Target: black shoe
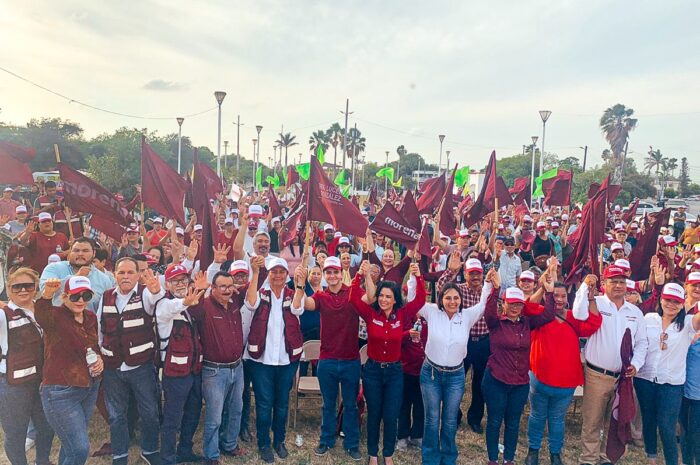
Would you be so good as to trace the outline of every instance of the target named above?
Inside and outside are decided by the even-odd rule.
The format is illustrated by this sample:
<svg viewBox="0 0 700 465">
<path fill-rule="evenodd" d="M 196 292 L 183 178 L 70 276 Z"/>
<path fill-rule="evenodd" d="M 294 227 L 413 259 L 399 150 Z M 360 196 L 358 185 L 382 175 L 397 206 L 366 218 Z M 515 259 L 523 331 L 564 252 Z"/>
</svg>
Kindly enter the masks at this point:
<svg viewBox="0 0 700 465">
<path fill-rule="evenodd" d="M 474 423 L 470 423 L 469 426 L 472 430 L 474 432 L 477 434 L 483 434 L 483 429 L 480 424 Z"/>
<path fill-rule="evenodd" d="M 550 453 L 551 461 L 551 465 L 564 465 L 561 459 L 561 457 L 559 453 L 556 454 L 552 453 L 551 455 Z"/>
<path fill-rule="evenodd" d="M 242 456 L 246 454 L 246 451 L 238 445 L 233 449 L 231 450 L 220 449 L 220 453 L 224 455 L 234 457 L 238 457 Z"/>
<path fill-rule="evenodd" d="M 361 460 L 362 456 L 358 448 L 353 448 L 355 449 L 346 449 L 346 451 L 347 455 L 355 461 L 357 461 Z"/>
<path fill-rule="evenodd" d="M 529 447 L 527 456 L 526 456 L 524 464 L 527 465 L 538 465 L 539 463 L 539 450 L 530 448 Z"/>
<path fill-rule="evenodd" d="M 160 453 L 158 452 L 151 453 L 149 454 L 144 454 L 143 451 L 140 455 L 140 457 L 149 465 L 161 465 Z"/>
<path fill-rule="evenodd" d="M 288 452 L 284 443 L 281 443 L 275 447 L 275 451 L 279 457 L 279 458 L 284 459 L 288 457 Z"/>
<path fill-rule="evenodd" d="M 320 443 L 314 450 L 315 455 L 318 456 L 324 456 L 330 449 L 329 447 L 324 444 Z"/>
<path fill-rule="evenodd" d="M 260 456 L 263 461 L 267 463 L 274 463 L 275 459 L 273 451 L 271 447 L 267 446 L 262 448 L 259 451 Z"/>
<path fill-rule="evenodd" d="M 200 462 L 204 460 L 204 457 L 193 452 L 191 451 L 184 453 L 178 453 L 176 459 L 176 463 L 177 463 Z"/>
<path fill-rule="evenodd" d="M 252 437 L 249 431 L 247 430 L 242 430 L 239 434 L 239 439 L 244 442 L 248 442 L 252 441 Z"/>
</svg>

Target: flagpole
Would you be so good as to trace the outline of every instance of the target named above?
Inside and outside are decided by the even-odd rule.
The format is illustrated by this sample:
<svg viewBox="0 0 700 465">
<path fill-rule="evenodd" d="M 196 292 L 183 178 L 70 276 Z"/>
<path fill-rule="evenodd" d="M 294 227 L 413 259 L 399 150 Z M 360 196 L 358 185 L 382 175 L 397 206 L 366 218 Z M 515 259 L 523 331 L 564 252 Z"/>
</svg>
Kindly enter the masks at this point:
<svg viewBox="0 0 700 465">
<path fill-rule="evenodd" d="M 66 211 L 65 201 L 63 207 L 64 214 L 66 218 L 69 234 L 69 240 L 72 242 L 74 239 L 70 215 Z M 60 154 L 58 144 L 53 144 L 54 152 L 57 164 L 61 162 Z"/>
</svg>

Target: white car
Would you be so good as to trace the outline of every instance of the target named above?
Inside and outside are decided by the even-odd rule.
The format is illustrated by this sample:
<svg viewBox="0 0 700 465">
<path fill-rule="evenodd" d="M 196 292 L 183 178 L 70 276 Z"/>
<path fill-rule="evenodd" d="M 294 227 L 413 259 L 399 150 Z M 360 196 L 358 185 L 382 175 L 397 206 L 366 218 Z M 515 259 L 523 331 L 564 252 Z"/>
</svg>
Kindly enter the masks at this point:
<svg viewBox="0 0 700 465">
<path fill-rule="evenodd" d="M 639 222 L 642 220 L 647 213 L 653 213 L 657 212 L 661 210 L 661 208 L 652 203 L 648 202 L 641 201 L 638 205 L 635 217 L 636 221 Z"/>
</svg>

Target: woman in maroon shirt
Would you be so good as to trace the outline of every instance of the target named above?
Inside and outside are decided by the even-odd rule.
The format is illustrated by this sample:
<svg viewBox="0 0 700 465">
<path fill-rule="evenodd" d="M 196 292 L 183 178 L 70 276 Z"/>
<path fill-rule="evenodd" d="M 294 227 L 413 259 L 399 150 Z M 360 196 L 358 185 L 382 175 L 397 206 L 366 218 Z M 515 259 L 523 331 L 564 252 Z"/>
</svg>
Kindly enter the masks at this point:
<svg viewBox="0 0 700 465">
<path fill-rule="evenodd" d="M 63 302 L 62 307 L 53 307 L 51 302 L 54 295 L 60 288 L 60 280 L 53 278 L 46 280 L 41 298 L 36 303 L 36 320 L 44 329 L 45 351 L 45 361 L 41 391 L 42 404 L 48 421 L 61 441 L 59 464 L 83 465 L 87 460 L 89 453 L 88 425 L 96 404 L 101 375 L 104 367 L 99 352 L 96 314 L 86 308 L 94 296 L 89 279 L 82 276 L 72 276 L 67 280 L 61 297 Z"/>
<path fill-rule="evenodd" d="M 484 317 L 490 332 L 490 347 L 491 351 L 482 383 L 482 390 L 487 408 L 487 416 L 486 439 L 489 465 L 496 465 L 499 453 L 498 448 L 501 424 L 505 423 L 504 440 L 504 465 L 513 464 L 517 443 L 520 418 L 529 393 L 529 383 L 530 331 L 552 321 L 555 315 L 554 302 L 552 296 L 554 280 L 549 279 L 544 282 L 547 296 L 544 312 L 538 315 L 524 316 L 523 311 L 525 297 L 521 289 L 512 287 L 505 290 L 502 314 L 498 310 L 497 294 L 491 294 L 487 301 Z"/>
<path fill-rule="evenodd" d="M 372 292 L 374 285 L 370 275 L 368 262 L 364 260 L 358 273 L 353 280 L 350 293 L 350 301 L 361 318 L 366 322 L 368 337 L 368 360 L 364 366 L 362 376 L 364 393 L 367 403 L 367 445 L 369 457 L 369 465 L 378 465 L 378 447 L 380 428 L 380 422 L 384 423 L 383 440 L 383 456 L 386 465 L 393 465 L 393 456 L 396 442 L 398 417 L 402 401 L 403 375 L 400 359 L 405 324 L 410 323 L 425 303 L 425 285 L 417 264 L 410 264 L 410 270 L 417 280 L 416 298 L 404 306 L 399 283 L 388 281 L 380 281 L 376 286 L 376 292 Z M 369 295 L 374 294 L 376 299 L 371 305 L 363 300 L 364 293 L 360 285 L 364 275 Z"/>
</svg>

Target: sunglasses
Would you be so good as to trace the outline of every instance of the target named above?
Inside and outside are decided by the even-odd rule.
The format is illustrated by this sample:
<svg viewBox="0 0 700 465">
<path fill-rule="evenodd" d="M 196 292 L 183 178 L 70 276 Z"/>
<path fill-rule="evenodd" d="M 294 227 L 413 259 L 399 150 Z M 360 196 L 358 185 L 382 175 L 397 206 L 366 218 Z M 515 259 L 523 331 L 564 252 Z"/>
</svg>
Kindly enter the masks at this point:
<svg viewBox="0 0 700 465">
<path fill-rule="evenodd" d="M 75 303 L 77 302 L 82 298 L 84 302 L 88 302 L 92 300 L 94 293 L 91 291 L 85 291 L 76 294 L 72 294 L 68 297 L 70 301 Z"/>
<path fill-rule="evenodd" d="M 34 291 L 36 287 L 35 283 L 18 283 L 10 285 L 13 292 L 30 291 Z"/>
</svg>

